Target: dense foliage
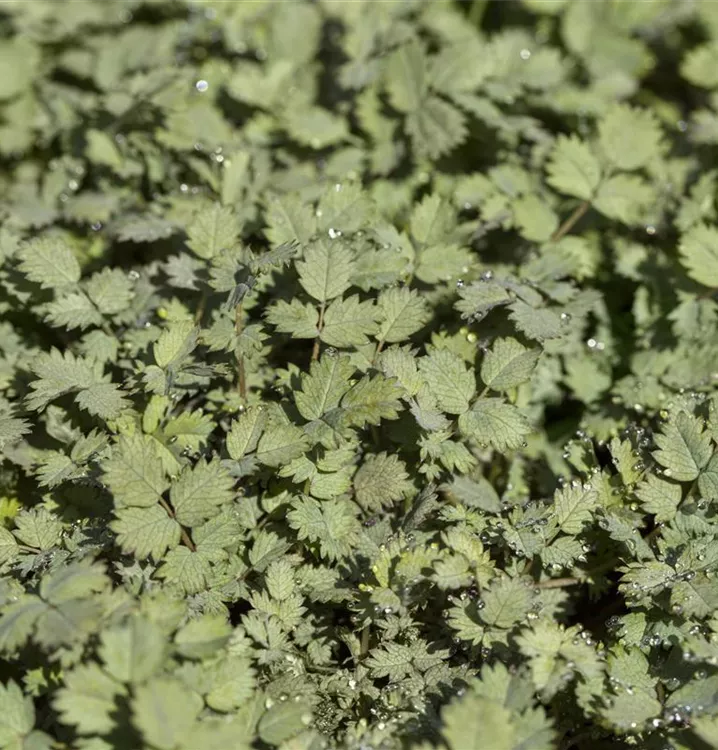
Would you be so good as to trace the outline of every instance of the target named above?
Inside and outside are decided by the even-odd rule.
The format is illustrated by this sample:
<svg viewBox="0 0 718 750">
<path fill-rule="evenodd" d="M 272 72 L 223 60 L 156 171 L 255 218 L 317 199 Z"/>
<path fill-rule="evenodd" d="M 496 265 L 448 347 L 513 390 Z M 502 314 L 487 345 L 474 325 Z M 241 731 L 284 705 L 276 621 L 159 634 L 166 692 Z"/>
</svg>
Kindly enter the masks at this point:
<svg viewBox="0 0 718 750">
<path fill-rule="evenodd" d="M 0 216 L 0 747 L 27 750 L 320 750 L 527 750 L 637 748 L 718 749 L 718 168 L 718 2 L 585 0 L 343 2 L 34 0 L 0 5 Z"/>
</svg>

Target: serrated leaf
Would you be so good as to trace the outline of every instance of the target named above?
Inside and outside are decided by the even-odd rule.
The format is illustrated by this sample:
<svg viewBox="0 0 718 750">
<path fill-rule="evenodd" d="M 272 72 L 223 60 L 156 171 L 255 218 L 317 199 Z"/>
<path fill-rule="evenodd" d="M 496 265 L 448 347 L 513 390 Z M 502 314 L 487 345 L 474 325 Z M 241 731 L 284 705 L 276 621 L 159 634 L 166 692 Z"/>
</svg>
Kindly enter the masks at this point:
<svg viewBox="0 0 718 750">
<path fill-rule="evenodd" d="M 583 530 L 584 525 L 590 522 L 598 502 L 598 496 L 593 486 L 585 487 L 579 483 L 569 485 L 558 490 L 555 495 L 554 500 L 558 525 L 564 533 L 575 536 Z"/>
<path fill-rule="evenodd" d="M 162 463 L 159 458 L 155 441 L 148 436 L 137 434 L 130 437 L 121 437 L 113 448 L 111 456 L 102 463 L 106 483 L 114 496 L 116 507 L 128 506 L 145 507 L 154 505 L 161 500 L 163 493 L 170 487 Z"/>
<path fill-rule="evenodd" d="M 615 167 L 622 170 L 634 170 L 644 166 L 660 155 L 662 134 L 658 120 L 650 110 L 637 108 L 622 104 L 614 104 L 598 122 L 598 143 L 606 159 Z"/>
<path fill-rule="evenodd" d="M 295 392 L 295 403 L 301 415 L 308 420 L 318 420 L 325 414 L 338 406 L 342 398 L 349 388 L 349 380 L 355 369 L 348 356 L 331 356 L 325 355 L 317 362 L 312 362 L 309 374 L 304 375 L 301 382 L 301 391 Z"/>
<path fill-rule="evenodd" d="M 183 363 L 196 347 L 199 330 L 191 321 L 179 321 L 173 323 L 166 329 L 162 333 L 157 341 L 153 346 L 153 351 L 156 364 L 160 367 L 165 368 L 169 366 L 177 367 Z"/>
<path fill-rule="evenodd" d="M 679 246 L 681 261 L 691 278 L 699 283 L 712 288 L 718 287 L 718 228 L 699 223 L 682 236 Z"/>
<path fill-rule="evenodd" d="M 165 658 L 166 644 L 164 635 L 158 625 L 142 617 L 133 617 L 128 623 L 106 631 L 101 634 L 101 641 L 99 652 L 104 664 L 104 669 L 117 681 L 127 683 L 141 683 L 157 671 Z"/>
<path fill-rule="evenodd" d="M 267 466 L 276 467 L 287 463 L 300 456 L 307 450 L 309 443 L 306 435 L 301 429 L 291 424 L 276 424 L 267 428 L 260 439 L 257 448 L 256 454 L 259 461 Z"/>
<path fill-rule="evenodd" d="M 358 295 L 353 295 L 345 299 L 337 298 L 330 303 L 324 315 L 324 323 L 321 333 L 321 340 L 332 346 L 343 348 L 364 346 L 369 342 L 368 336 L 375 334 L 378 328 L 377 321 L 378 312 L 372 300 L 360 301 Z"/>
<path fill-rule="evenodd" d="M 476 391 L 475 377 L 472 371 L 467 369 L 465 364 L 458 355 L 447 349 L 436 349 L 419 361 L 419 370 L 431 392 L 436 399 L 441 410 L 447 413 L 459 415 L 467 412 L 470 406 L 470 402 Z"/>
<path fill-rule="evenodd" d="M 177 480 L 172 485 L 170 492 L 170 499 L 177 520 L 180 524 L 190 527 L 197 525 L 218 513 L 221 505 L 232 500 L 234 482 L 217 461 L 207 462 L 200 461 L 193 467 L 184 469 Z"/>
<path fill-rule="evenodd" d="M 248 453 L 253 452 L 256 448 L 261 434 L 266 423 L 266 410 L 261 406 L 252 406 L 241 415 L 238 420 L 234 421 L 226 438 L 227 451 L 232 459 L 238 460 Z"/>
<path fill-rule="evenodd" d="M 401 46 L 392 53 L 386 63 L 386 84 L 392 106 L 402 112 L 410 112 L 418 110 L 425 98 L 427 89 L 426 74 L 426 58 L 422 45 L 417 39 Z"/>
<path fill-rule="evenodd" d="M 315 307 L 308 303 L 304 303 L 294 298 L 290 303 L 280 300 L 274 303 L 267 312 L 267 319 L 269 323 L 275 326 L 279 332 L 291 334 L 293 338 L 316 338 L 319 334 L 319 314 Z"/>
<path fill-rule="evenodd" d="M 404 497 L 412 491 L 413 487 L 408 475 L 405 464 L 394 455 L 384 452 L 368 457 L 354 476 L 354 487 L 357 500 L 362 507 L 371 510 L 377 510 L 383 506 L 387 507 Z"/>
<path fill-rule="evenodd" d="M 351 279 L 354 269 L 354 259 L 353 254 L 349 247 L 341 240 L 318 240 L 307 247 L 305 251 L 303 260 L 295 262 L 299 274 L 300 282 L 305 291 L 316 300 L 323 303 L 340 295 L 349 288 Z"/>
<path fill-rule="evenodd" d="M 22 689 L 12 680 L 0 685 L 0 746 L 11 748 L 19 748 L 24 747 L 23 738 L 31 732 L 35 723 L 35 711 L 31 697 L 23 695 Z"/>
<path fill-rule="evenodd" d="M 494 750 L 515 750 L 515 730 L 510 712 L 504 707 L 497 703 L 477 695 L 470 693 L 469 694 L 445 706 L 441 714 L 443 723 L 442 734 L 450 750 L 483 750 L 487 748 Z"/>
<path fill-rule="evenodd" d="M 296 240 L 303 244 L 308 242 L 316 231 L 316 218 L 311 205 L 303 200 L 299 196 L 287 195 L 276 195 L 269 198 L 267 202 L 267 211 L 264 217 L 268 225 L 264 233 L 272 244 L 279 244 Z"/>
<path fill-rule="evenodd" d="M 678 414 L 674 420 L 664 426 L 661 433 L 655 436 L 655 442 L 659 449 L 653 452 L 653 456 L 660 465 L 664 467 L 664 475 L 679 481 L 691 481 L 697 478 L 700 472 L 707 464 L 712 454 L 709 435 L 705 433 L 698 419 L 682 411 Z"/>
<path fill-rule="evenodd" d="M 133 724 L 141 733 L 148 744 L 161 750 L 173 750 L 182 745 L 186 736 L 202 710 L 203 702 L 199 696 L 177 680 L 170 678 L 161 678 L 137 687 L 132 703 Z"/>
<path fill-rule="evenodd" d="M 31 281 L 40 284 L 42 288 L 61 290 L 74 286 L 79 282 L 81 274 L 80 266 L 74 254 L 68 245 L 63 240 L 38 237 L 22 245 L 18 253 L 20 261 L 20 269 Z"/>
<path fill-rule="evenodd" d="M 483 445 L 491 445 L 498 450 L 516 449 L 522 446 L 525 441 L 525 436 L 532 432 L 532 428 L 528 420 L 518 408 L 497 398 L 483 398 L 476 401 L 470 410 L 459 416 L 459 426 L 462 433 Z"/>
<path fill-rule="evenodd" d="M 115 709 L 117 695 L 124 693 L 123 688 L 95 664 L 80 664 L 66 674 L 63 685 L 56 695 L 53 704 L 62 717 L 64 722 L 77 728 L 78 733 L 87 735 L 102 734 L 112 731 L 114 724 L 112 714 Z"/>
<path fill-rule="evenodd" d="M 558 191 L 585 200 L 590 200 L 598 187 L 601 179 L 601 166 L 588 145 L 575 136 L 568 137 L 561 135 L 557 139 L 547 166 L 548 178 L 548 183 Z"/>
<path fill-rule="evenodd" d="M 402 342 L 421 329 L 426 323 L 430 316 L 425 300 L 414 290 L 404 287 L 394 287 L 381 292 L 377 301 L 377 305 L 380 317 L 380 326 L 376 337 L 381 341 L 391 343 Z"/>
<path fill-rule="evenodd" d="M 216 203 L 209 208 L 200 211 L 187 230 L 188 238 L 186 245 L 199 257 L 207 260 L 219 255 L 222 250 L 234 248 L 238 242 L 239 226 L 233 208 Z"/>
<path fill-rule="evenodd" d="M 151 557 L 156 560 L 160 560 L 166 551 L 174 547 L 179 543 L 181 531 L 179 524 L 160 507 L 156 505 L 149 507 L 136 507 L 122 508 L 116 512 L 116 519 L 110 523 L 110 527 L 117 535 L 117 541 L 123 551 L 132 554 L 139 559 L 145 559 Z"/>
<path fill-rule="evenodd" d="M 480 369 L 481 378 L 485 384 L 495 391 L 505 391 L 515 387 L 530 378 L 540 355 L 540 349 L 528 349 L 512 338 L 496 339 L 491 349 L 485 356 Z"/>
</svg>

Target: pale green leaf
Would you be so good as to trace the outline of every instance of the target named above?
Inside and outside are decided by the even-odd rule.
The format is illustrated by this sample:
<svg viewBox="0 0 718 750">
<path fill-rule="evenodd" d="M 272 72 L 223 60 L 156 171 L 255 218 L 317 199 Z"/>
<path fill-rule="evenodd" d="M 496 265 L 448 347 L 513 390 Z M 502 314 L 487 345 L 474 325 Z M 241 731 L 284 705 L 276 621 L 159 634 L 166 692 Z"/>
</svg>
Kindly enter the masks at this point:
<svg viewBox="0 0 718 750">
<path fill-rule="evenodd" d="M 349 247 L 339 239 L 329 240 L 322 239 L 310 244 L 305 251 L 303 260 L 297 261 L 296 266 L 299 274 L 300 282 L 305 291 L 316 300 L 323 303 L 341 295 L 349 288 L 351 279 L 354 269 L 354 256 Z"/>
<path fill-rule="evenodd" d="M 594 194 L 601 180 L 601 168 L 599 162 L 588 145 L 575 136 L 568 137 L 561 135 L 557 140 L 547 165 L 548 179 L 549 184 L 560 192 L 585 200 L 590 200 Z"/>
<path fill-rule="evenodd" d="M 458 355 L 447 349 L 435 349 L 430 354 L 419 361 L 419 370 L 431 392 L 436 399 L 441 410 L 447 413 L 460 415 L 469 410 L 470 402 L 476 391 L 475 374 L 469 369 Z"/>
<path fill-rule="evenodd" d="M 496 340 L 482 362 L 480 373 L 484 383 L 495 391 L 506 391 L 529 379 L 535 367 L 541 352 L 537 349 L 528 349 L 512 338 Z"/>
</svg>

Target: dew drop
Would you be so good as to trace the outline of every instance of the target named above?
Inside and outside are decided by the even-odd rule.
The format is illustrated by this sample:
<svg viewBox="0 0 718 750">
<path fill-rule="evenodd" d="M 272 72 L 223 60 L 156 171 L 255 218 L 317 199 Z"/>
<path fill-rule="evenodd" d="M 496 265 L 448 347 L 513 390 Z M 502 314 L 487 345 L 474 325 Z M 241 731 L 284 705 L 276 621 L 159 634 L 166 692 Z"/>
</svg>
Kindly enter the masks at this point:
<svg viewBox="0 0 718 750">
<path fill-rule="evenodd" d="M 195 87 L 198 92 L 203 93 L 207 91 L 209 87 L 208 81 L 201 79 L 195 82 Z"/>
</svg>

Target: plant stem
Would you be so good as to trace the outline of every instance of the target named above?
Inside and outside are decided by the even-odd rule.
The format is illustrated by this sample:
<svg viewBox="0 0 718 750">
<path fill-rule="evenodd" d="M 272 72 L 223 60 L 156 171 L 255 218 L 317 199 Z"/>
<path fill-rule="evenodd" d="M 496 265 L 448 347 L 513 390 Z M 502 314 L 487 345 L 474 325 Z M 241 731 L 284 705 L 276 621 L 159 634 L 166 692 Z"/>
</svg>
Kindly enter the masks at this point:
<svg viewBox="0 0 718 750">
<path fill-rule="evenodd" d="M 196 551 L 196 548 L 186 529 L 180 525 L 181 533 L 181 538 L 185 546 L 189 548 L 192 552 Z M 159 502 L 168 515 L 170 517 L 176 520 L 175 513 L 169 504 L 162 498 L 160 498 Z"/>
<path fill-rule="evenodd" d="M 580 204 L 576 208 L 573 212 L 553 234 L 550 239 L 552 242 L 556 242 L 563 238 L 583 216 L 588 210 L 591 204 L 587 199 Z"/>
<path fill-rule="evenodd" d="M 479 28 L 481 24 L 484 12 L 485 12 L 487 4 L 487 0 L 473 0 L 468 15 L 469 21 L 474 28 Z"/>
<path fill-rule="evenodd" d="M 564 577 L 566 578 L 549 579 L 535 584 L 536 588 L 548 589 L 559 588 L 577 585 L 583 582 L 574 577 Z"/>
<path fill-rule="evenodd" d="M 362 630 L 361 635 L 361 648 L 360 652 L 361 656 L 365 656 L 368 653 L 370 644 L 370 625 L 366 624 Z"/>
<path fill-rule="evenodd" d="M 246 401 L 247 393 L 244 357 L 240 350 L 239 340 L 243 330 L 243 303 L 241 302 L 235 307 L 235 333 L 237 340 L 235 349 L 237 362 L 237 378 L 239 394 L 243 401 Z"/>
<path fill-rule="evenodd" d="M 320 338 L 324 323 L 325 302 L 322 302 L 319 311 L 319 318 L 317 326 L 319 332 L 314 342 L 311 359 L 313 361 L 317 361 L 319 357 L 321 340 Z"/>
</svg>

